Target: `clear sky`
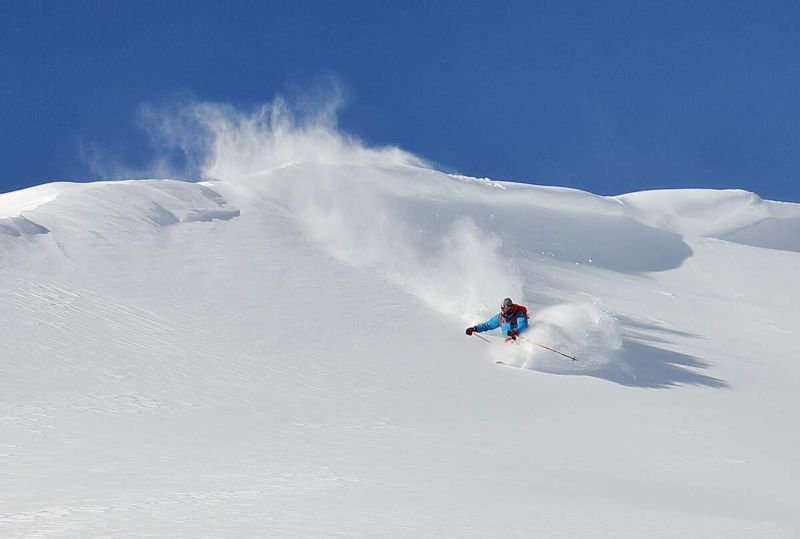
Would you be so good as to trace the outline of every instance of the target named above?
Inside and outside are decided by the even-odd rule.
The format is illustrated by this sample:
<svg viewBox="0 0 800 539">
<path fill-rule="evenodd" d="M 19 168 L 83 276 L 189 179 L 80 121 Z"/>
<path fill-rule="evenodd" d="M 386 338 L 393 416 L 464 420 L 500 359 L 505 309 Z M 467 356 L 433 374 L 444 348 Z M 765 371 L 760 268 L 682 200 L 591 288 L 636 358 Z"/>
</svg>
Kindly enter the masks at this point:
<svg viewBox="0 0 800 539">
<path fill-rule="evenodd" d="M 333 76 L 346 90 L 348 106 L 340 113 L 340 127 L 371 144 L 395 144 L 453 171 L 470 175 L 575 187 L 604 195 L 647 189 L 681 187 L 743 188 L 776 200 L 800 201 L 800 2 L 607 1 L 587 2 L 323 1 L 18 1 L 0 0 L 0 192 L 54 180 L 99 179 L 82 155 L 87 147 L 102 149 L 135 165 L 148 160 L 147 138 L 136 125 L 138 107 L 178 93 L 246 107 Z"/>
</svg>

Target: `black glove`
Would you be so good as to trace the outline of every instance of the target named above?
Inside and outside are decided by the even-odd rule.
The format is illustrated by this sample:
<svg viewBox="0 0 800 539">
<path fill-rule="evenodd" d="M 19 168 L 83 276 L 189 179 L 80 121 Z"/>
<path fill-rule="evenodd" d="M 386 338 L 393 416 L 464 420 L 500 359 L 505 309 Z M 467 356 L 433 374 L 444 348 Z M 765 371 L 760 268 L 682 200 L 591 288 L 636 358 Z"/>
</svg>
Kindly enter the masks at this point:
<svg viewBox="0 0 800 539">
<path fill-rule="evenodd" d="M 476 330 L 476 328 L 474 327 L 470 327 L 466 329 L 466 335 L 471 336 Z"/>
<path fill-rule="evenodd" d="M 515 330 L 510 330 L 507 332 L 507 336 L 513 340 L 516 340 L 517 335 L 518 337 L 518 332 Z"/>
</svg>

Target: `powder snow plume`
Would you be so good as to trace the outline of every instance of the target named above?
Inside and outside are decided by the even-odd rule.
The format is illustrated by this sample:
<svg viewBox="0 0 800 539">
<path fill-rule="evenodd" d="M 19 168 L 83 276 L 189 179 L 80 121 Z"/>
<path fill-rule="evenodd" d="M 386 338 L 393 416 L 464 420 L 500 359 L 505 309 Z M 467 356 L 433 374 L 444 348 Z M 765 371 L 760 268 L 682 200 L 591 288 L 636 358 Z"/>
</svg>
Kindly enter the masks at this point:
<svg viewBox="0 0 800 539">
<path fill-rule="evenodd" d="M 467 320 L 492 309 L 504 296 L 520 297 L 522 288 L 518 270 L 502 250 L 503 242 L 490 230 L 478 226 L 472 216 L 444 211 L 435 204 L 437 195 L 445 194 L 452 179 L 431 169 L 425 160 L 395 147 L 371 147 L 338 128 L 337 113 L 343 102 L 341 89 L 335 85 L 319 97 L 290 101 L 280 97 L 245 112 L 225 103 L 191 102 L 169 107 L 145 106 L 142 110 L 142 121 L 161 156 L 178 156 L 200 177 L 219 180 L 236 194 L 227 193 L 240 206 L 260 210 L 267 204 L 278 204 L 301 224 L 308 237 L 343 262 L 376 270 L 436 310 Z M 162 171 L 169 159 L 161 157 L 154 164 L 154 171 Z M 422 190 L 434 189 L 421 198 Z M 414 196 L 414 208 L 407 203 Z"/>
<path fill-rule="evenodd" d="M 471 216 L 437 211 L 435 202 L 415 199 L 412 207 L 403 189 L 410 186 L 404 179 L 408 170 L 385 169 L 365 171 L 357 166 L 323 170 L 317 167 L 307 165 L 269 174 L 269 194 L 277 199 L 299 222 L 310 238 L 338 259 L 353 266 L 371 268 L 419 298 L 431 308 L 467 321 L 477 314 L 483 315 L 495 307 L 502 298 L 509 295 L 520 297 L 522 288 L 519 272 L 504 250 L 502 240 L 495 234 L 478 226 Z M 308 182 L 283 181 L 296 173 L 299 167 L 307 172 Z"/>
<path fill-rule="evenodd" d="M 356 137 L 339 129 L 337 115 L 343 104 L 343 91 L 338 85 L 332 84 L 312 97 L 306 94 L 291 100 L 280 96 L 271 101 L 245 109 L 240 109 L 229 104 L 197 101 L 183 101 L 163 106 L 148 104 L 141 107 L 139 120 L 157 149 L 156 169 L 162 169 L 169 160 L 168 156 L 177 154 L 189 169 L 182 174 L 193 173 L 205 178 L 233 180 L 258 172 L 296 163 L 337 163 L 346 162 L 382 164 L 410 164 L 423 166 L 423 160 L 396 147 L 368 148 Z"/>
<path fill-rule="evenodd" d="M 495 359 L 511 365 L 528 369 L 558 374 L 580 374 L 589 373 L 603 369 L 615 361 L 616 352 L 622 347 L 622 336 L 614 316 L 596 305 L 571 303 L 549 307 L 535 314 L 530 321 L 530 327 L 516 343 L 497 348 L 493 351 Z M 577 358 L 576 362 L 538 345 L 540 344 Z"/>
</svg>

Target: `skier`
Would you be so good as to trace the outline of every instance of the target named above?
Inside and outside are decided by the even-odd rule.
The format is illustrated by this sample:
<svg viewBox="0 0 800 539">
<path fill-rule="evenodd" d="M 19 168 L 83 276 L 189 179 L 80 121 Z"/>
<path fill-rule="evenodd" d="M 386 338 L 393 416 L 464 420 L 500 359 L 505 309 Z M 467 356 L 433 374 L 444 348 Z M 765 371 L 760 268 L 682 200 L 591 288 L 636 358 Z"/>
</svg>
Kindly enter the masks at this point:
<svg viewBox="0 0 800 539">
<path fill-rule="evenodd" d="M 505 298 L 501 305 L 501 312 L 497 315 L 482 323 L 466 329 L 466 333 L 469 337 L 475 332 L 483 332 L 492 330 L 499 327 L 507 340 L 515 340 L 518 335 L 528 327 L 528 317 L 527 308 L 521 305 L 514 304 L 510 298 Z"/>
</svg>

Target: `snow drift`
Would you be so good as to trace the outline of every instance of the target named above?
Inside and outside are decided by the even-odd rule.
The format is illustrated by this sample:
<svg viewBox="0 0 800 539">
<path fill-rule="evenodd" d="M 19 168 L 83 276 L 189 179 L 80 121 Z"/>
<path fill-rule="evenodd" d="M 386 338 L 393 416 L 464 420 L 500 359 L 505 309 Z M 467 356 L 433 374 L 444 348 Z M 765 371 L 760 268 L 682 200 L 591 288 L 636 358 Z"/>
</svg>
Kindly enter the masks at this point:
<svg viewBox="0 0 800 539">
<path fill-rule="evenodd" d="M 753 193 L 740 190 L 713 190 L 685 189 L 642 192 L 615 197 L 624 203 L 636 218 L 647 224 L 689 236 L 717 238 L 753 246 L 794 251 L 800 250 L 800 221 L 797 204 L 786 203 L 763 200 Z"/>
</svg>

